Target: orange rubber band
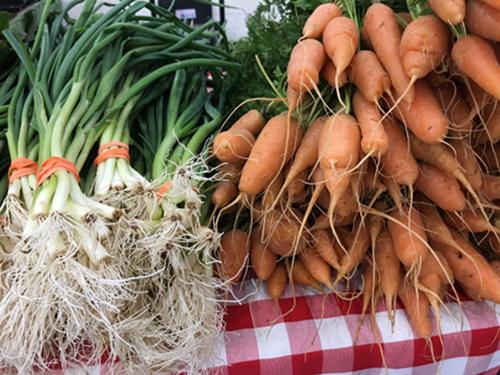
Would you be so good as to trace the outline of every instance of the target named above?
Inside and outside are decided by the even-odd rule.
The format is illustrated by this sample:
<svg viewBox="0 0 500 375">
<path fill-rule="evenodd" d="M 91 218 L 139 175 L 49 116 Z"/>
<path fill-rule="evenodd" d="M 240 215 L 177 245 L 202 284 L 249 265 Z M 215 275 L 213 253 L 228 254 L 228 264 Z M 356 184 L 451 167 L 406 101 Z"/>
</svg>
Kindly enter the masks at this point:
<svg viewBox="0 0 500 375">
<path fill-rule="evenodd" d="M 172 185 L 171 181 L 166 181 L 165 183 L 160 186 L 156 192 L 157 197 L 161 200 L 165 194 L 166 193 L 169 191 Z"/>
<path fill-rule="evenodd" d="M 37 173 L 37 163 L 30 159 L 22 157 L 12 160 L 10 166 L 8 170 L 8 181 L 10 185 L 17 179 Z"/>
<path fill-rule="evenodd" d="M 113 141 L 105 144 L 99 147 L 98 151 L 98 155 L 94 161 L 94 165 L 96 166 L 100 164 L 106 160 L 112 158 L 120 158 L 125 159 L 129 161 L 130 160 L 129 151 L 129 147 L 127 144 L 117 141 Z"/>
<path fill-rule="evenodd" d="M 76 178 L 79 183 L 80 177 L 77 169 L 74 163 L 70 161 L 60 157 L 51 157 L 43 162 L 41 166 L 36 173 L 36 177 L 37 185 L 40 185 L 57 171 L 62 170 L 66 171 L 72 174 Z"/>
</svg>

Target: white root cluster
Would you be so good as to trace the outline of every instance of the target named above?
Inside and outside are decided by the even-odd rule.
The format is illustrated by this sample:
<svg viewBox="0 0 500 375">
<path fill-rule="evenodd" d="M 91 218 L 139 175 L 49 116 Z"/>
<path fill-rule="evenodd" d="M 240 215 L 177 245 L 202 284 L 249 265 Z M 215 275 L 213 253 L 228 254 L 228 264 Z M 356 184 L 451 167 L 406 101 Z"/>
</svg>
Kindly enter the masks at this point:
<svg viewBox="0 0 500 375">
<path fill-rule="evenodd" d="M 0 234 L 0 263 L 2 274 L 0 286 L 0 368 L 12 368 L 21 374 L 47 370 L 55 364 L 68 368 L 98 363 L 104 352 L 110 361 L 120 360 L 119 371 L 149 373 L 180 371 L 191 373 L 199 372 L 214 354 L 214 344 L 223 329 L 223 311 L 218 299 L 223 283 L 212 274 L 213 257 L 219 245 L 220 235 L 199 222 L 202 199 L 194 184 L 201 184 L 208 167 L 200 158 L 194 158 L 170 176 L 171 187 L 161 200 L 155 195 L 156 185 L 114 191 L 101 200 L 106 204 L 121 209 L 124 213 L 117 221 L 103 220 L 98 214 L 86 216 L 86 220 L 77 220 L 71 214 L 54 212 L 31 219 L 16 196 L 7 198 L 3 208 L 6 215 Z"/>
</svg>

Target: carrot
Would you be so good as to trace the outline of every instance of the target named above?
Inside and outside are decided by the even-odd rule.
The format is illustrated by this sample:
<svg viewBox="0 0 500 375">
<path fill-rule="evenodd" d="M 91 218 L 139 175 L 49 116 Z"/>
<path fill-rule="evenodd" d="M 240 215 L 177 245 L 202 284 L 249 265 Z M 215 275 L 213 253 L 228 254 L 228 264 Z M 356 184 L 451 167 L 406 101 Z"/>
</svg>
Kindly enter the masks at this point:
<svg viewBox="0 0 500 375">
<path fill-rule="evenodd" d="M 228 204 L 236 198 L 238 194 L 237 188 L 235 184 L 231 182 L 227 181 L 222 181 L 217 184 L 215 189 L 211 196 L 211 201 L 214 206 L 218 208 L 226 206 Z"/>
<path fill-rule="evenodd" d="M 436 257 L 432 256 L 427 256 L 422 265 L 419 275 L 420 284 L 424 287 L 423 291 L 427 296 L 431 305 L 436 313 L 439 314 L 439 302 L 441 302 L 445 294 L 448 285 L 453 282 L 453 273 L 445 257 L 439 253 L 435 253 Z"/>
<path fill-rule="evenodd" d="M 240 129 L 236 130 L 232 130 L 221 132 L 215 137 L 213 147 L 215 156 L 221 161 L 238 165 L 244 164 L 247 157 L 248 157 L 255 142 L 254 136 L 247 129 Z"/>
<path fill-rule="evenodd" d="M 347 216 L 354 212 L 356 212 L 358 208 L 359 202 L 358 198 L 352 186 L 349 186 L 344 193 L 340 196 L 336 206 L 335 213 L 343 217 Z"/>
<path fill-rule="evenodd" d="M 468 35 L 461 38 L 453 45 L 452 52 L 452 57 L 459 70 L 486 91 L 497 99 L 500 99 L 500 66 L 496 58 L 495 52 L 492 46 L 483 38 L 473 35 Z"/>
<path fill-rule="evenodd" d="M 493 252 L 499 254 L 500 252 L 500 237 L 495 233 L 490 232 L 489 234 L 488 232 L 488 243 L 490 247 Z"/>
<path fill-rule="evenodd" d="M 351 63 L 350 70 L 350 78 L 357 88 L 363 95 L 366 100 L 372 103 L 377 103 L 380 98 L 384 93 L 389 92 L 391 85 L 391 81 L 388 75 L 377 56 L 373 51 L 366 50 L 362 50 L 357 52 Z"/>
<path fill-rule="evenodd" d="M 339 75 L 346 70 L 354 56 L 357 50 L 359 42 L 359 32 L 353 20 L 345 16 L 341 16 L 332 19 L 327 25 L 323 33 L 323 42 L 325 47 L 325 51 L 332 61 L 336 69 L 336 77 L 335 81 L 339 82 Z M 334 86 L 338 88 L 338 83 Z"/>
<path fill-rule="evenodd" d="M 471 115 L 475 115 L 481 113 L 486 106 L 495 102 L 494 98 L 482 88 L 473 81 L 468 79 L 465 77 L 464 83 L 462 86 L 462 92 L 470 108 L 472 108 Z"/>
<path fill-rule="evenodd" d="M 307 270 L 315 280 L 321 283 L 326 286 L 330 289 L 333 289 L 333 285 L 331 280 L 329 264 L 312 248 L 307 248 L 299 254 L 299 258 Z"/>
<path fill-rule="evenodd" d="M 478 191 L 481 189 L 483 181 L 481 170 L 476 157 L 473 150 L 467 142 L 461 139 L 454 139 L 450 140 L 450 144 L 454 150 L 456 155 L 456 159 L 463 169 L 466 178 L 474 190 Z"/>
<path fill-rule="evenodd" d="M 313 231 L 312 235 L 315 240 L 314 249 L 319 256 L 326 262 L 335 269 L 339 269 L 339 258 L 343 251 L 339 247 L 334 241 L 331 235 L 327 230 L 323 229 L 318 229 Z"/>
<path fill-rule="evenodd" d="M 286 94 L 287 98 L 288 109 L 291 113 L 292 112 L 301 104 L 304 94 L 305 93 L 301 92 L 295 90 L 291 87 L 288 85 Z"/>
<path fill-rule="evenodd" d="M 355 119 L 351 116 L 343 114 L 337 114 L 329 118 L 321 132 L 318 151 L 321 170 L 325 185 L 330 194 L 330 202 L 328 210 L 328 215 L 333 226 L 333 217 L 335 208 L 339 200 L 349 187 L 351 176 L 351 169 L 355 166 L 359 159 L 360 149 L 360 134 L 359 127 Z"/>
<path fill-rule="evenodd" d="M 471 113 L 471 110 L 462 94 L 450 84 L 446 83 L 435 88 L 434 91 L 436 96 L 440 102 L 442 110 L 450 120 L 450 127 L 451 133 L 458 135 L 467 135 L 471 132 L 473 125 Z"/>
<path fill-rule="evenodd" d="M 435 205 L 426 199 L 417 199 L 422 201 L 417 204 L 417 208 L 422 215 L 422 220 L 427 234 L 430 239 L 443 243 L 450 246 L 457 246 L 455 242 L 447 225 L 443 221 Z"/>
<path fill-rule="evenodd" d="M 412 103 L 414 96 L 414 90 L 411 86 L 410 79 L 404 70 L 400 56 L 400 51 L 401 35 L 395 14 L 389 6 L 377 3 L 370 6 L 364 16 L 364 31 L 372 44 L 375 52 L 389 75 L 393 86 L 394 86 L 399 97 L 404 97 L 403 100 L 408 104 Z"/>
<path fill-rule="evenodd" d="M 362 137 L 361 142 L 361 148 L 364 153 L 372 155 L 378 158 L 386 152 L 389 146 L 389 141 L 382 122 L 380 121 L 382 117 L 375 103 L 367 100 L 365 98 L 359 91 L 356 91 L 353 96 L 352 101 L 353 109 L 356 117 L 359 123 Z"/>
<path fill-rule="evenodd" d="M 455 25 L 463 21 L 465 16 L 466 11 L 465 4 L 465 0 L 428 0 L 428 2 L 434 12 L 445 22 Z"/>
<path fill-rule="evenodd" d="M 289 169 L 284 183 L 283 184 L 283 189 L 286 189 L 294 179 L 308 168 L 313 166 L 317 163 L 318 157 L 318 147 L 321 131 L 325 122 L 328 118 L 325 116 L 321 116 L 311 123 L 311 124 L 306 131 L 295 153 Z"/>
<path fill-rule="evenodd" d="M 440 19 L 433 15 L 426 15 L 413 20 L 405 29 L 402 35 L 401 40 L 400 51 L 402 64 L 407 75 L 413 79 L 419 79 L 426 76 L 440 65 L 450 48 L 451 42 L 451 34 L 447 27 Z"/>
<path fill-rule="evenodd" d="M 500 303 L 500 276 L 498 276 L 482 255 L 463 237 L 455 233 L 453 237 L 460 247 L 468 256 L 456 249 L 439 243 L 434 247 L 446 258 L 456 280 L 462 285 L 474 293 L 478 298 L 482 298 L 490 300 L 496 303 Z"/>
<path fill-rule="evenodd" d="M 420 213 L 414 207 L 410 210 L 404 207 L 403 212 L 393 211 L 390 216 L 398 222 L 389 219 L 388 227 L 393 243 L 396 254 L 404 266 L 409 269 L 416 266 L 425 259 L 428 254 L 427 241 L 427 236 L 424 229 Z"/>
<path fill-rule="evenodd" d="M 296 196 L 301 194 L 301 193 L 305 192 L 305 184 L 307 180 L 307 170 L 304 170 L 298 175 L 293 179 L 287 187 L 287 193 L 289 198 L 292 199 Z"/>
<path fill-rule="evenodd" d="M 438 143 L 445 137 L 448 131 L 449 122 L 442 110 L 439 102 L 431 88 L 425 79 L 420 79 L 414 83 L 415 97 L 410 107 L 402 103 L 397 107 L 401 112 L 405 125 L 420 139 L 426 143 Z"/>
<path fill-rule="evenodd" d="M 409 148 L 407 140 L 404 134 L 396 124 L 391 119 L 386 119 L 384 122 L 384 128 L 389 140 L 390 147 L 388 148 L 386 153 L 381 157 L 382 165 L 382 169 L 384 173 L 388 178 L 392 178 L 397 184 L 401 185 L 412 186 L 418 177 L 418 165 Z"/>
<path fill-rule="evenodd" d="M 451 151 L 443 144 L 426 144 L 415 137 L 410 137 L 411 149 L 414 156 L 418 159 L 434 166 L 442 170 L 447 172 L 457 179 L 470 193 L 475 193 L 461 166 L 455 158 Z"/>
<path fill-rule="evenodd" d="M 289 61 L 287 70 L 288 74 L 288 84 L 291 88 L 300 93 L 313 89 L 319 81 L 319 75 L 326 60 L 325 51 L 321 42 L 314 39 L 307 39 L 298 42 L 292 50 Z"/>
<path fill-rule="evenodd" d="M 487 171 L 491 172 L 500 170 L 500 142 L 494 145 L 488 144 L 480 145 L 476 149 L 478 156 Z"/>
<path fill-rule="evenodd" d="M 405 283 L 401 285 L 399 292 L 399 296 L 404 305 L 410 321 L 417 334 L 421 337 L 428 338 L 432 335 L 432 322 L 429 313 L 429 308 L 430 306 L 429 301 L 423 293 L 419 291 L 415 291 L 414 287 Z"/>
<path fill-rule="evenodd" d="M 300 141 L 302 134 L 299 124 L 293 119 L 289 120 L 286 115 L 282 114 L 269 120 L 259 135 L 243 168 L 241 177 L 239 183 L 239 191 L 253 196 L 263 191 L 267 185 L 271 182 L 284 166 L 289 161 Z"/>
<path fill-rule="evenodd" d="M 234 282 L 238 282 L 242 276 L 244 267 L 250 250 L 250 241 L 246 233 L 238 229 L 234 229 L 224 233 L 221 239 L 221 250 L 220 257 L 222 274 L 228 279 Z"/>
<path fill-rule="evenodd" d="M 430 199 L 437 205 L 444 210 L 449 211 L 459 211 L 464 209 L 466 205 L 466 199 L 460 188 L 458 181 L 450 174 L 438 168 L 426 163 L 420 163 L 420 173 L 415 183 L 415 187 Z"/>
<path fill-rule="evenodd" d="M 486 143 L 490 142 L 494 144 L 500 142 L 500 106 L 497 102 L 485 108 L 483 118 L 486 120 L 485 127 L 483 130 L 475 140 L 478 143 Z"/>
<path fill-rule="evenodd" d="M 373 191 L 373 190 L 382 192 L 386 190 L 386 188 L 382 182 L 381 182 L 379 174 L 375 167 L 374 162 L 369 162 L 367 165 L 367 169 L 363 181 L 364 189 L 368 191 Z"/>
<path fill-rule="evenodd" d="M 369 248 L 370 242 L 370 238 L 369 233 L 365 225 L 363 224 L 354 227 L 352 232 L 345 237 L 346 242 L 349 246 L 348 251 L 340 260 L 340 265 L 337 276 L 337 281 L 344 277 L 353 271 L 363 259 Z"/>
<path fill-rule="evenodd" d="M 386 229 L 377 236 L 376 246 L 374 250 L 375 256 L 376 268 L 378 272 L 380 288 L 385 300 L 389 318 L 394 326 L 396 300 L 401 280 L 400 262 L 395 252 L 391 235 Z"/>
<path fill-rule="evenodd" d="M 253 230 L 251 237 L 251 242 L 250 257 L 251 263 L 257 276 L 261 280 L 267 280 L 275 270 L 277 262 L 277 255 L 267 249 L 267 246 L 261 240 L 261 235 L 259 230 Z"/>
<path fill-rule="evenodd" d="M 255 137 L 261 131 L 265 124 L 265 119 L 261 113 L 257 110 L 253 109 L 247 112 L 242 116 L 231 126 L 230 130 L 237 130 L 244 129 L 252 133 Z"/>
<path fill-rule="evenodd" d="M 337 84 L 339 88 L 344 86 L 348 81 L 348 76 L 346 71 L 341 72 L 338 77 L 338 82 L 335 81 L 337 76 L 337 70 L 335 66 L 331 60 L 327 58 L 324 66 L 321 72 L 321 77 L 332 87 L 336 87 Z"/>
<path fill-rule="evenodd" d="M 456 229 L 460 231 L 466 231 L 474 233 L 486 232 L 491 230 L 492 226 L 486 218 L 475 210 L 466 209 L 456 214 L 449 214 L 446 218 L 446 222 L 450 225 Z"/>
<path fill-rule="evenodd" d="M 281 297 L 284 292 L 286 288 L 288 278 L 287 271 L 285 267 L 282 263 L 278 263 L 275 269 L 267 281 L 267 290 L 269 295 L 272 299 L 276 301 Z"/>
<path fill-rule="evenodd" d="M 297 284 L 312 288 L 322 292 L 322 290 L 318 283 L 312 276 L 302 262 L 298 259 L 294 259 L 293 262 L 287 263 L 289 270 L 290 281 L 292 284 Z"/>
<path fill-rule="evenodd" d="M 363 300 L 362 311 L 360 319 L 363 320 L 365 314 L 369 306 L 371 305 L 373 310 L 375 307 L 375 301 L 378 294 L 378 280 L 376 272 L 374 272 L 374 267 L 368 262 L 363 262 Z"/>
<path fill-rule="evenodd" d="M 383 229 L 385 220 L 382 216 L 378 215 L 369 215 L 367 222 L 368 231 L 372 250 L 374 251 L 376 247 L 376 242 L 378 237 Z M 384 212 L 387 207 L 386 203 L 382 201 L 377 201 L 373 207 L 379 212 Z"/>
<path fill-rule="evenodd" d="M 488 200 L 495 200 L 500 199 L 500 176 L 489 175 L 485 175 L 484 178 L 484 183 L 482 187 L 482 192 Z"/>
<path fill-rule="evenodd" d="M 305 237 L 301 236 L 297 238 L 302 218 L 298 211 L 287 212 L 285 213 L 275 209 L 267 214 L 265 217 L 265 225 L 261 225 L 262 234 L 265 241 L 271 251 L 280 256 L 290 256 L 303 250 L 303 246 L 306 241 Z M 297 239 L 299 244 L 298 248 L 293 248 Z"/>
<path fill-rule="evenodd" d="M 500 8 L 496 8 L 485 3 L 485 1 L 473 0 L 468 0 L 467 5 L 465 19 L 465 23 L 469 31 L 474 34 L 493 41 L 500 42 Z"/>
<path fill-rule="evenodd" d="M 322 4 L 316 7 L 312 14 L 309 16 L 304 25 L 302 33 L 303 37 L 306 38 L 318 39 L 322 36 L 323 32 L 327 25 L 333 18 L 341 16 L 342 12 L 340 8 L 336 5 L 331 3 L 330 4 Z"/>
</svg>

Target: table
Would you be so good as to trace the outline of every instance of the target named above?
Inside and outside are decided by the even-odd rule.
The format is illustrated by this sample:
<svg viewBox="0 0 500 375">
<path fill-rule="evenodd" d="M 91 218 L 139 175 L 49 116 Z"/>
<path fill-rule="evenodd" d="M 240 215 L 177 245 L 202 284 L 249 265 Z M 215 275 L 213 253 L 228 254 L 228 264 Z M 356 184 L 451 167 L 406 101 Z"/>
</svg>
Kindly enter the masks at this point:
<svg viewBox="0 0 500 375">
<path fill-rule="evenodd" d="M 500 369 L 500 309 L 492 303 L 472 301 L 464 295 L 460 295 L 460 303 L 449 299 L 441 312 L 441 336 L 435 334 L 429 343 L 415 335 L 407 319 L 402 304 L 398 302 L 396 314 L 396 323 L 393 332 L 385 308 L 380 304 L 376 310 L 376 319 L 382 338 L 377 341 L 368 318 L 360 327 L 361 299 L 346 301 L 331 294 L 322 295 L 307 288 L 296 287 L 294 291 L 289 287 L 278 304 L 268 298 L 263 284 L 250 278 L 235 288 L 234 294 L 241 302 L 228 305 L 226 317 L 226 331 L 217 344 L 217 357 L 209 365 L 209 374 L 235 375 L 336 374 L 359 374 L 423 375 L 439 373 L 447 375 L 472 374 L 496 374 Z M 106 374 L 106 369 L 96 366 L 82 370 L 74 370 L 71 374 Z"/>
</svg>

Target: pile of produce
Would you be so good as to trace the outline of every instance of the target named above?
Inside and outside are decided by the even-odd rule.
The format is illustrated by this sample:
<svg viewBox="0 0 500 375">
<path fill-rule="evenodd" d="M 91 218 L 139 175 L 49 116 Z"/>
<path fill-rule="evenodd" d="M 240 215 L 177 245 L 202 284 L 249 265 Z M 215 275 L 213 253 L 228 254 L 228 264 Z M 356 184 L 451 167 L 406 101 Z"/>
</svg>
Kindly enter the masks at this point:
<svg viewBox="0 0 500 375">
<path fill-rule="evenodd" d="M 266 281 L 268 295 L 277 300 L 288 285 L 299 284 L 350 299 L 357 294 L 362 295 L 364 312 L 383 301 L 394 325 L 396 301 L 400 297 L 417 335 L 428 338 L 439 331 L 439 312 L 445 298 L 460 299 L 460 289 L 473 299 L 500 302 L 500 64 L 500 4 L 495 0 L 378 2 L 346 1 L 318 5 L 303 25 L 302 36 L 290 46 L 285 84 L 270 76 L 280 68 L 260 61 L 260 68 L 275 98 L 247 98 L 254 108 L 259 101 L 262 108 L 247 110 L 214 139 L 213 151 L 225 180 L 217 184 L 211 198 L 216 208 L 213 224 L 223 232 L 219 274 L 234 282 L 241 280 L 249 264 L 259 280 Z"/>
<path fill-rule="evenodd" d="M 210 141 L 222 123 L 225 99 L 239 65 L 231 61 L 224 31 L 214 20 L 194 29 L 179 21 L 171 12 L 145 1 L 123 0 L 112 6 L 96 0 L 44 0 L 32 10 L 37 16 L 33 35 L 21 34 L 16 26 L 6 28 L 2 34 L 17 60 L 0 77 L 1 166 L 9 185 L 1 207 L 0 266 L 0 368 L 25 373 L 93 364 L 104 356 L 110 363 L 119 359 L 123 368 L 133 373 L 184 371 L 193 373 L 213 357 L 214 343 L 223 328 L 223 310 L 218 301 L 218 290 L 225 285 L 211 270 L 221 235 L 209 227 L 210 212 L 204 196 L 214 172 L 208 163 Z M 69 14 L 80 5 L 79 16 L 74 20 Z"/>
</svg>

